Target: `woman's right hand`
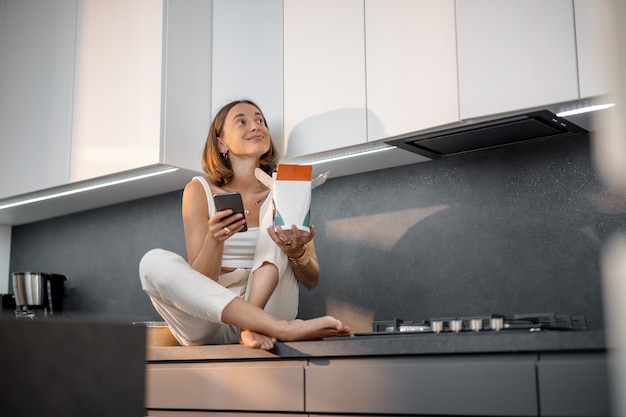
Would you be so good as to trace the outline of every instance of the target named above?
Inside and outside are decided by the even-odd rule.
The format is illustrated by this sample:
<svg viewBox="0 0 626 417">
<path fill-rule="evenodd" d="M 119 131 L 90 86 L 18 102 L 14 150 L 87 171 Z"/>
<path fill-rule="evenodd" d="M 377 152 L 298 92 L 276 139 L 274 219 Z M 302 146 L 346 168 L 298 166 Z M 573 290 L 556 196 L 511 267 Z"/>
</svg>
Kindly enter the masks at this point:
<svg viewBox="0 0 626 417">
<path fill-rule="evenodd" d="M 226 240 L 234 234 L 243 230 L 246 221 L 243 214 L 239 213 L 233 214 L 233 209 L 226 209 L 215 213 L 209 220 L 209 234 L 216 240 L 222 242 Z"/>
</svg>

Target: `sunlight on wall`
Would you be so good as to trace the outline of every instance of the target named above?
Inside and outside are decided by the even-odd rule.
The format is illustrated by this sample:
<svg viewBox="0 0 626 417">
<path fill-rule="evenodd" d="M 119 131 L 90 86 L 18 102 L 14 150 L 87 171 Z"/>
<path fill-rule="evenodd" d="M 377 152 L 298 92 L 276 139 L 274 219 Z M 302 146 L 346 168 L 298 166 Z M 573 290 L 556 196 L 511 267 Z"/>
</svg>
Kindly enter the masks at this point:
<svg viewBox="0 0 626 417">
<path fill-rule="evenodd" d="M 338 300 L 329 299 L 327 302 L 327 314 L 328 314 L 342 321 L 344 325 L 349 327 L 352 332 L 368 332 L 372 331 L 372 326 L 374 315 L 374 311 L 355 306 Z"/>
<path fill-rule="evenodd" d="M 329 240 L 362 245 L 381 250 L 392 250 L 408 230 L 419 222 L 432 215 L 451 207 L 448 205 L 437 206 L 396 211 L 329 221 L 326 224 L 327 236 Z M 371 332 L 374 315 L 374 311 L 330 298 L 327 302 L 327 313 L 339 319 L 354 332 Z"/>
<path fill-rule="evenodd" d="M 449 204 L 437 206 L 411 209 L 350 218 L 333 220 L 326 223 L 326 227 L 328 239 L 348 243 L 356 243 L 378 249 L 391 250 L 408 230 L 420 221 L 436 213 L 449 208 Z"/>
</svg>

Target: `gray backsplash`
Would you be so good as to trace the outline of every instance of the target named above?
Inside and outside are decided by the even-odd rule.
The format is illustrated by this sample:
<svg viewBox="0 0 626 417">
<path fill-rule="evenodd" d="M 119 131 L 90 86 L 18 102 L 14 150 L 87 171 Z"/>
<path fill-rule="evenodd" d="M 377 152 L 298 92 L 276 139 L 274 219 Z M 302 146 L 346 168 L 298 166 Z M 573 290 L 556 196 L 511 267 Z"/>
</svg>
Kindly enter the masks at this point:
<svg viewBox="0 0 626 417">
<path fill-rule="evenodd" d="M 522 313 L 553 312 L 587 316 L 590 328 L 603 328 L 602 300 L 599 262 L 602 245 L 614 231 L 626 224 L 626 213 L 615 209 L 615 203 L 594 172 L 587 135 L 491 150 L 385 170 L 331 179 L 313 192 L 312 220 L 316 228 L 316 246 L 322 267 L 321 284 L 312 293 L 302 289 L 300 315 L 304 318 L 330 313 L 352 320 L 423 319 L 438 317 Z M 106 318 L 136 321 L 160 320 L 140 286 L 137 269 L 142 254 L 157 246 L 185 254 L 180 205 L 180 191 L 12 228 L 11 271 L 53 272 L 68 275 L 70 289 L 65 308 L 69 315 L 91 314 Z"/>
</svg>

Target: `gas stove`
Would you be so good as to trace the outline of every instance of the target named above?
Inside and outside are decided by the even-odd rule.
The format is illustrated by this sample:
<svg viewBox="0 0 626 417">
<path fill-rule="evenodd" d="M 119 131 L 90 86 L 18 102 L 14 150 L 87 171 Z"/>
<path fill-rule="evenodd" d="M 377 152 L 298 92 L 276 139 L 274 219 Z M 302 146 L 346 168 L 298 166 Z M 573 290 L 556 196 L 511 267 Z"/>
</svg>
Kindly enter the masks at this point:
<svg viewBox="0 0 626 417">
<path fill-rule="evenodd" d="M 451 334 L 469 334 L 479 332 L 522 331 L 533 332 L 556 330 L 556 331 L 587 330 L 587 322 L 585 316 L 574 316 L 567 314 L 543 313 L 533 314 L 516 314 L 510 315 L 492 314 L 484 316 L 450 317 L 434 318 L 421 321 L 405 321 L 401 319 L 395 319 L 387 321 L 374 321 L 372 332 L 364 333 L 356 333 L 355 336 L 370 335 L 419 334 L 423 333 L 436 334 L 446 333 Z"/>
</svg>

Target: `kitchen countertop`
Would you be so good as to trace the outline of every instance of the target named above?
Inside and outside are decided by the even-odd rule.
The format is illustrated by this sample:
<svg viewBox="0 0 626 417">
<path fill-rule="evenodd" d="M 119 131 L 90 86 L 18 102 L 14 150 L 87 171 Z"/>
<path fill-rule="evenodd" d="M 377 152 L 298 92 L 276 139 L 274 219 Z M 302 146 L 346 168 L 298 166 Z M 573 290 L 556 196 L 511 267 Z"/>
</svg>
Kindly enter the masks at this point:
<svg viewBox="0 0 626 417">
<path fill-rule="evenodd" d="M 250 349 L 236 344 L 230 345 L 147 347 L 147 358 L 148 362 L 266 359 L 295 359 L 417 355 L 474 354 L 564 352 L 602 351 L 606 348 L 604 330 L 575 330 L 573 331 L 553 331 L 531 332 L 508 331 L 471 333 L 411 334 L 382 335 L 330 338 L 319 341 L 293 342 L 280 342 L 270 351 Z"/>
</svg>

